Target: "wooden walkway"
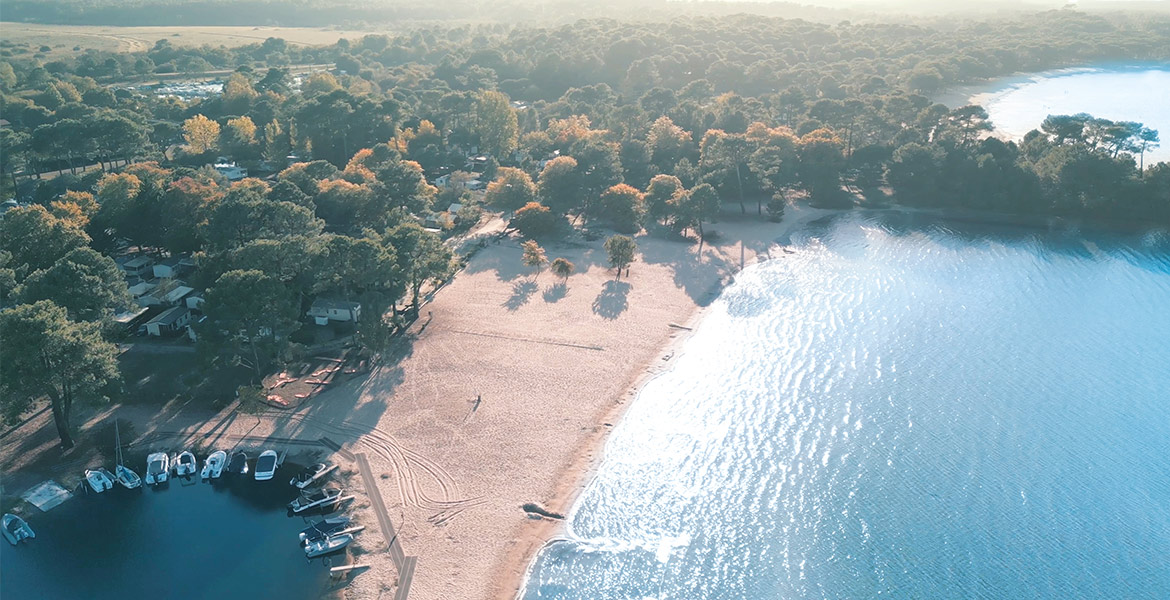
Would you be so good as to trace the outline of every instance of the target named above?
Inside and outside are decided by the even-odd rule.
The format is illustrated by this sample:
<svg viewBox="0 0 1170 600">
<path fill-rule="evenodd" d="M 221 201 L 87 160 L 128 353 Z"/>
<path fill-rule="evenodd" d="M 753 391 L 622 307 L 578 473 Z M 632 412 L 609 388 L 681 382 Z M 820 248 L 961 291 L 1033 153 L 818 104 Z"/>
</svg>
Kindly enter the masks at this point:
<svg viewBox="0 0 1170 600">
<path fill-rule="evenodd" d="M 418 557 L 406 557 L 398 539 L 398 535 L 387 511 L 367 456 L 363 451 L 354 455 L 373 509 L 376 515 L 388 546 L 387 548 L 399 572 L 399 584 L 394 600 L 406 600 L 412 580 Z"/>
</svg>

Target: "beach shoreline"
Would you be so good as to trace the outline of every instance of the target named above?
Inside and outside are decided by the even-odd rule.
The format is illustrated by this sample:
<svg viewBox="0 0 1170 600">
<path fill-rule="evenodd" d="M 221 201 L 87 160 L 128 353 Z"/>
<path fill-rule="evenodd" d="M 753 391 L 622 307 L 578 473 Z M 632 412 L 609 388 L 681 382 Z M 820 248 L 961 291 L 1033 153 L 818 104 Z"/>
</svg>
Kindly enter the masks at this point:
<svg viewBox="0 0 1170 600">
<path fill-rule="evenodd" d="M 717 240 L 701 245 L 657 229 L 638 236 L 639 254 L 628 275 L 618 278 L 608 266 L 602 239 L 561 241 L 545 245 L 549 259 L 566 256 L 578 269 L 565 282 L 523 267 L 518 238 L 489 242 L 471 257 L 465 268 L 423 307 L 423 317 L 371 376 L 340 382 L 297 410 L 242 414 L 234 404 L 218 411 L 187 401 L 161 406 L 117 405 L 95 411 L 80 427 L 82 437 L 119 419 L 132 424 L 144 446 L 168 448 L 299 445 L 327 437 L 345 450 L 330 457 L 348 471 L 356 468 L 345 454 L 366 453 L 402 551 L 418 560 L 409 598 L 426 600 L 515 598 L 538 551 L 564 531 L 564 520 L 534 519 L 522 506 L 532 502 L 566 515 L 603 461 L 607 436 L 649 379 L 672 367 L 672 361 L 710 304 L 744 266 L 775 256 L 775 241 L 834 211 L 795 205 L 779 224 L 730 208 L 707 232 L 718 231 Z M 358 600 L 380 598 L 397 586 L 398 568 L 386 547 L 365 483 L 352 481 L 359 498 L 350 512 L 367 530 L 360 539 L 360 561 L 369 568 L 335 591 L 335 596 Z M 48 414 L 33 419 L 4 444 L 7 470 L 21 470 L 19 454 L 31 455 L 56 447 Z M 37 473 L 62 478 L 65 473 Z"/>
</svg>

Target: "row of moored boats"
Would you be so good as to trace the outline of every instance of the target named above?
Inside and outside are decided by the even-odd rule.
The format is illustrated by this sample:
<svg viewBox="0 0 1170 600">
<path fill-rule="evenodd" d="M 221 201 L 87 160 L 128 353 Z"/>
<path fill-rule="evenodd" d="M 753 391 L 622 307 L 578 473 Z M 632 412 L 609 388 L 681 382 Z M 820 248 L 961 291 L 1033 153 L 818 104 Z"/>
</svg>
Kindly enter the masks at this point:
<svg viewBox="0 0 1170 600">
<path fill-rule="evenodd" d="M 243 475 L 249 473 L 248 454 L 238 450 L 229 456 L 224 450 L 214 451 L 205 458 L 201 470 L 195 454 L 185 449 L 176 455 L 169 455 L 164 452 L 155 452 L 147 455 L 145 483 L 151 485 L 165 483 L 171 476 L 190 477 L 198 470 L 200 477 L 206 480 L 217 479 L 225 473 Z M 301 470 L 288 483 L 302 492 L 299 496 L 287 505 L 291 514 L 302 514 L 315 509 L 331 512 L 353 496 L 344 496 L 341 488 L 329 486 L 313 490 L 308 489 L 322 481 L 338 467 L 330 463 L 318 463 Z M 307 557 L 312 558 L 341 550 L 354 541 L 354 537 L 363 527 L 351 527 L 350 517 L 340 516 L 324 519 L 299 532 L 299 538 Z M 116 428 L 116 467 L 113 473 L 102 467 L 85 470 L 86 483 L 94 491 L 100 493 L 113 488 L 115 482 L 129 489 L 141 488 L 144 479 L 124 464 L 119 435 Z M 35 534 L 25 521 L 16 515 L 4 514 L 1 533 L 14 545 L 25 540 L 34 538 Z M 259 453 L 252 471 L 257 481 L 272 480 L 281 461 L 277 453 L 271 449 Z"/>
</svg>

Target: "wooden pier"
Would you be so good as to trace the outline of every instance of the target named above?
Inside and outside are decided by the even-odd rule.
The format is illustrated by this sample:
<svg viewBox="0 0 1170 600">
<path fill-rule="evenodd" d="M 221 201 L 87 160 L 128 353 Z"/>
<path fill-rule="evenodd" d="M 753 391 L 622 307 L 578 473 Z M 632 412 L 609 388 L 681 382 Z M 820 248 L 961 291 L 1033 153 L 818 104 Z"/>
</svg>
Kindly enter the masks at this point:
<svg viewBox="0 0 1170 600">
<path fill-rule="evenodd" d="M 406 557 L 398 539 L 398 535 L 387 511 L 367 456 L 363 451 L 354 455 L 373 509 L 375 513 L 387 544 L 387 549 L 398 570 L 399 576 L 398 588 L 394 600 L 406 600 L 412 580 L 418 557 Z"/>
</svg>

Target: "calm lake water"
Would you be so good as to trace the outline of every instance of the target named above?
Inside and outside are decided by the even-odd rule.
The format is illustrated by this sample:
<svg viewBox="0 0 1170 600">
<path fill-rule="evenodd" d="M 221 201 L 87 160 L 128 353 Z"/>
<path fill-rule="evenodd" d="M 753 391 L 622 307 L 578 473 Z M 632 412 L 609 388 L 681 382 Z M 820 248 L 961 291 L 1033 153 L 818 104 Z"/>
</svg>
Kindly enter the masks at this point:
<svg viewBox="0 0 1170 600">
<path fill-rule="evenodd" d="M 792 241 L 795 252 L 749 269 L 716 301 L 669 371 L 648 383 L 609 439 L 603 464 L 569 516 L 569 538 L 546 547 L 534 562 L 525 599 L 1030 598 L 1170 599 L 1170 238 L 1152 234 L 1136 238 L 953 230 L 934 225 L 846 216 Z"/>
<path fill-rule="evenodd" d="M 101 494 L 79 495 L 47 513 L 36 513 L 28 518 L 38 537 L 14 549 L 5 541 L 0 549 L 0 598 L 82 599 L 86 600 L 152 598 L 179 600 L 245 598 L 317 599 L 327 587 L 328 573 L 320 557 L 308 562 L 296 536 L 310 519 L 288 516 L 285 505 L 297 495 L 288 482 L 299 466 L 283 464 L 272 481 L 258 482 L 248 476 L 225 476 L 213 484 L 175 479 L 159 488 L 126 490 L 118 486 Z"/>
<path fill-rule="evenodd" d="M 998 131 L 1013 139 L 1021 139 L 1029 130 L 1036 129 L 1048 115 L 1087 113 L 1099 118 L 1139 122 L 1160 132 L 1161 147 L 1147 152 L 1145 158 L 1146 164 L 1170 160 L 1170 65 L 1118 68 L 1094 68 L 1062 70 L 1009 79 L 994 83 L 987 89 L 968 88 L 963 95 L 976 95 L 978 103 L 984 105 Z M 957 106 L 957 97 L 949 97 L 943 101 Z"/>
</svg>

